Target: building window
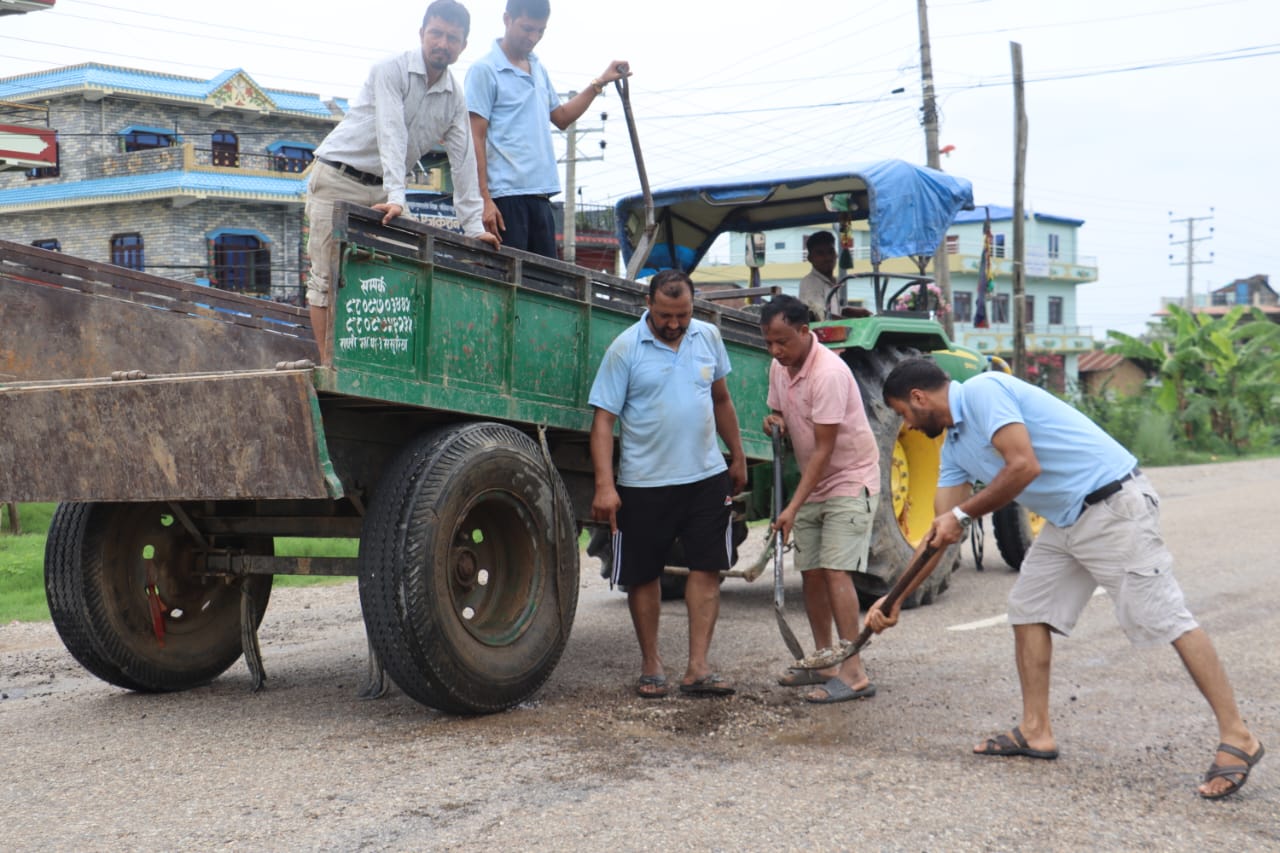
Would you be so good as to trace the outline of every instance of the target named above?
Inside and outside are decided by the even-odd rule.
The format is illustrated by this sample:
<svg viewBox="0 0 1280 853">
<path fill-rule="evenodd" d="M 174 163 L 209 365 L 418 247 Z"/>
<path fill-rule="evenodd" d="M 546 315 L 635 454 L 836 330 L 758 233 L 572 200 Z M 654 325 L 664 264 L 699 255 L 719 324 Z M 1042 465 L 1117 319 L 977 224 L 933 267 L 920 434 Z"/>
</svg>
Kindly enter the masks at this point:
<svg viewBox="0 0 1280 853">
<path fill-rule="evenodd" d="M 59 240 L 55 238 L 55 239 L 34 240 L 31 245 L 34 247 L 50 251 L 60 252 L 61 248 Z"/>
<path fill-rule="evenodd" d="M 213 166 L 218 167 L 239 168 L 238 137 L 234 133 L 224 130 L 218 130 L 212 136 L 212 156 L 211 161 Z"/>
<path fill-rule="evenodd" d="M 954 310 L 953 317 L 954 321 L 966 323 L 971 321 L 972 313 L 973 293 L 968 291 L 952 291 Z"/>
<path fill-rule="evenodd" d="M 947 234 L 945 238 L 945 248 L 946 254 L 958 254 L 959 250 L 959 236 Z"/>
<path fill-rule="evenodd" d="M 993 234 L 993 253 L 995 258 L 1005 258 L 1005 235 L 1001 233 Z"/>
<path fill-rule="evenodd" d="M 1051 259 L 1058 259 L 1060 255 L 1059 234 L 1048 234 L 1048 257 Z"/>
<path fill-rule="evenodd" d="M 271 286 L 270 251 L 259 237 L 248 234 L 223 233 L 213 239 L 214 276 L 219 287 L 223 289 L 250 294 L 268 294 Z"/>
<path fill-rule="evenodd" d="M 1009 323 L 1009 294 L 996 294 L 990 298 L 989 305 L 990 323 L 997 324 Z"/>
<path fill-rule="evenodd" d="M 1027 327 L 1033 326 L 1035 317 L 1035 297 L 1031 294 L 1025 294 L 1024 298 L 1025 314 L 1024 322 Z"/>
<path fill-rule="evenodd" d="M 774 250 L 786 250 L 786 241 L 775 241 L 774 246 Z"/>
<path fill-rule="evenodd" d="M 175 141 L 175 134 L 153 128 L 128 128 L 121 133 L 125 153 L 171 147 Z"/>
<path fill-rule="evenodd" d="M 1063 318 L 1063 297 L 1059 296 L 1048 296 L 1048 323 L 1051 325 L 1062 325 L 1064 321 Z"/>
<path fill-rule="evenodd" d="M 45 166 L 33 168 L 26 171 L 27 180 L 51 178 L 56 178 L 60 176 L 60 143 L 56 143 L 55 148 L 55 163 L 51 166 Z"/>
<path fill-rule="evenodd" d="M 144 259 L 144 244 L 141 235 L 136 233 L 115 235 L 111 239 L 111 264 L 143 272 L 145 266 Z"/>
<path fill-rule="evenodd" d="M 279 143 L 268 147 L 268 151 L 273 155 L 273 168 L 277 171 L 298 173 L 304 171 L 312 161 L 314 157 L 314 149 L 303 145 L 284 143 Z"/>
</svg>

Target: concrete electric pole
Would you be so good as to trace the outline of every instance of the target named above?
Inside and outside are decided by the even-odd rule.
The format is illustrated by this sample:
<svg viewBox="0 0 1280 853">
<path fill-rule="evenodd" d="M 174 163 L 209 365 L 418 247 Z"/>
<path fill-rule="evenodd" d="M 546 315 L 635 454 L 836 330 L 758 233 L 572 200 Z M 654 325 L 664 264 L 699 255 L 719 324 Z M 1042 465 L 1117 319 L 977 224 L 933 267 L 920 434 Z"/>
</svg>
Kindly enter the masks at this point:
<svg viewBox="0 0 1280 853">
<path fill-rule="evenodd" d="M 1196 238 L 1195 233 L 1195 222 L 1212 221 L 1214 208 L 1210 207 L 1210 216 L 1196 217 L 1189 217 L 1177 220 L 1172 219 L 1174 214 L 1170 211 L 1170 224 L 1187 224 L 1187 239 L 1179 241 L 1174 240 L 1174 233 L 1169 235 L 1171 245 L 1186 245 L 1186 261 L 1174 261 L 1171 253 L 1169 257 L 1171 266 L 1186 264 L 1186 293 L 1184 307 L 1188 312 L 1194 311 L 1195 307 L 1194 294 L 1194 277 L 1193 270 L 1195 265 L 1200 264 L 1212 263 L 1214 253 L 1210 251 L 1208 260 L 1195 260 L 1195 244 L 1212 238 L 1214 229 L 1210 226 L 1208 235 Z"/>
<path fill-rule="evenodd" d="M 917 0 L 921 62 L 922 90 L 923 97 L 922 118 L 926 139 L 926 162 L 929 167 L 940 170 L 940 152 L 938 138 L 938 120 L 933 78 L 927 14 L 927 0 Z M 945 237 L 936 249 L 934 258 L 935 276 L 944 301 L 950 309 L 942 317 L 943 324 L 949 338 L 954 338 L 954 303 L 952 298 L 949 268 L 949 258 Z"/>
<path fill-rule="evenodd" d="M 590 157 L 582 156 L 577 152 L 578 137 L 595 133 L 604 133 L 604 123 L 608 116 L 607 112 L 601 112 L 601 127 L 578 129 L 578 123 L 574 122 L 564 132 L 566 136 L 566 152 L 562 162 L 566 164 L 564 201 L 563 206 L 563 260 L 569 263 L 576 263 L 576 163 L 582 161 L 602 160 L 606 142 L 603 138 L 599 144 L 601 151 L 600 155 Z M 569 101 L 578 93 L 571 91 L 564 97 Z"/>
</svg>

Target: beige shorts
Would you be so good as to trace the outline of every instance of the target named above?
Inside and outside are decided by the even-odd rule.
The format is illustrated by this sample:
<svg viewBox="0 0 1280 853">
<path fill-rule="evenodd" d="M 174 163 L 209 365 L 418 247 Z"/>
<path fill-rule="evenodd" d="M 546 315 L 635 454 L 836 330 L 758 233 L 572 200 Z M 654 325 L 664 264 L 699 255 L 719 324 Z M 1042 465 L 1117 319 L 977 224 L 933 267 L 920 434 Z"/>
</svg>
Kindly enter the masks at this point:
<svg viewBox="0 0 1280 853">
<path fill-rule="evenodd" d="M 798 570 L 803 571 L 819 568 L 849 571 L 866 571 L 873 521 L 878 503 L 879 495 L 865 495 L 860 497 L 834 497 L 821 501 L 805 503 L 798 511 L 792 534 L 794 544 L 793 563 Z"/>
<path fill-rule="evenodd" d="M 367 185 L 346 176 L 330 166 L 317 160 L 312 163 L 304 211 L 308 222 L 308 254 L 311 264 L 307 290 L 308 303 L 322 308 L 330 304 L 331 281 L 338 268 L 338 243 L 333 240 L 333 209 L 335 201 L 347 201 L 367 206 L 386 202 L 386 191 L 380 185 Z"/>
<path fill-rule="evenodd" d="M 1173 559 L 1159 531 L 1159 499 L 1145 475 L 1138 475 L 1106 500 L 1086 508 L 1074 525 L 1063 529 L 1047 523 L 1030 549 L 1009 597 L 1008 612 L 1010 624 L 1046 624 L 1055 632 L 1068 636 L 1097 587 L 1102 587 L 1112 599 L 1117 620 L 1133 646 L 1152 646 L 1170 643 L 1199 625 L 1185 606 L 1183 594 L 1172 573 Z"/>
</svg>

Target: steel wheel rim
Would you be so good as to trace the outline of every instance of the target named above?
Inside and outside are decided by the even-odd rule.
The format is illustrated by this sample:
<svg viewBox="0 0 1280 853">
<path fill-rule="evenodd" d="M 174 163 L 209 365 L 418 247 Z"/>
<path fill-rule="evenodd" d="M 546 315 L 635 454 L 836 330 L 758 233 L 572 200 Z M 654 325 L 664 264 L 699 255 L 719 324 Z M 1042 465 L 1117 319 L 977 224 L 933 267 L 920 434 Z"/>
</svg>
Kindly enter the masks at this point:
<svg viewBox="0 0 1280 853">
<path fill-rule="evenodd" d="M 451 606 L 458 621 L 471 636 L 485 645 L 498 647 L 511 644 L 527 630 L 537 609 L 537 598 L 540 588 L 540 567 L 548 555 L 539 553 L 539 533 L 528 507 L 514 495 L 506 491 L 492 490 L 476 496 L 461 513 L 450 540 L 447 568 Z"/>
</svg>

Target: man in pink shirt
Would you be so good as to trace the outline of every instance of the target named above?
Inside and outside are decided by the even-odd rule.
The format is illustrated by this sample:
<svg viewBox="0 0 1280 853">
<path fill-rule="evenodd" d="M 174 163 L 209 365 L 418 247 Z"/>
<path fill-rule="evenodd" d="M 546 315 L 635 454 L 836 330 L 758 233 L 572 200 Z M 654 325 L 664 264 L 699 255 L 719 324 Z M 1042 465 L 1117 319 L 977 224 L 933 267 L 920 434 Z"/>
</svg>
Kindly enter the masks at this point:
<svg viewBox="0 0 1280 853">
<path fill-rule="evenodd" d="M 803 301 L 789 296 L 776 296 L 761 310 L 761 325 L 773 362 L 770 367 L 768 401 L 771 412 L 764 420 L 764 431 L 769 434 L 776 423 L 790 440 L 803 475 L 788 505 L 779 512 L 773 528 L 782 533 L 784 542 L 794 533 L 794 565 L 801 571 L 806 611 L 818 649 L 833 646 L 832 623 L 841 639 L 853 641 L 859 632 L 859 605 L 850 572 L 865 570 L 880 484 L 879 453 L 854 376 L 841 358 L 818 342 L 808 326 L 809 310 Z M 830 703 L 874 696 L 876 689 L 863 668 L 860 656 L 854 655 L 832 669 L 815 672 L 791 668 L 778 681 L 785 686 L 820 685 L 805 697 L 809 702 Z"/>
</svg>

